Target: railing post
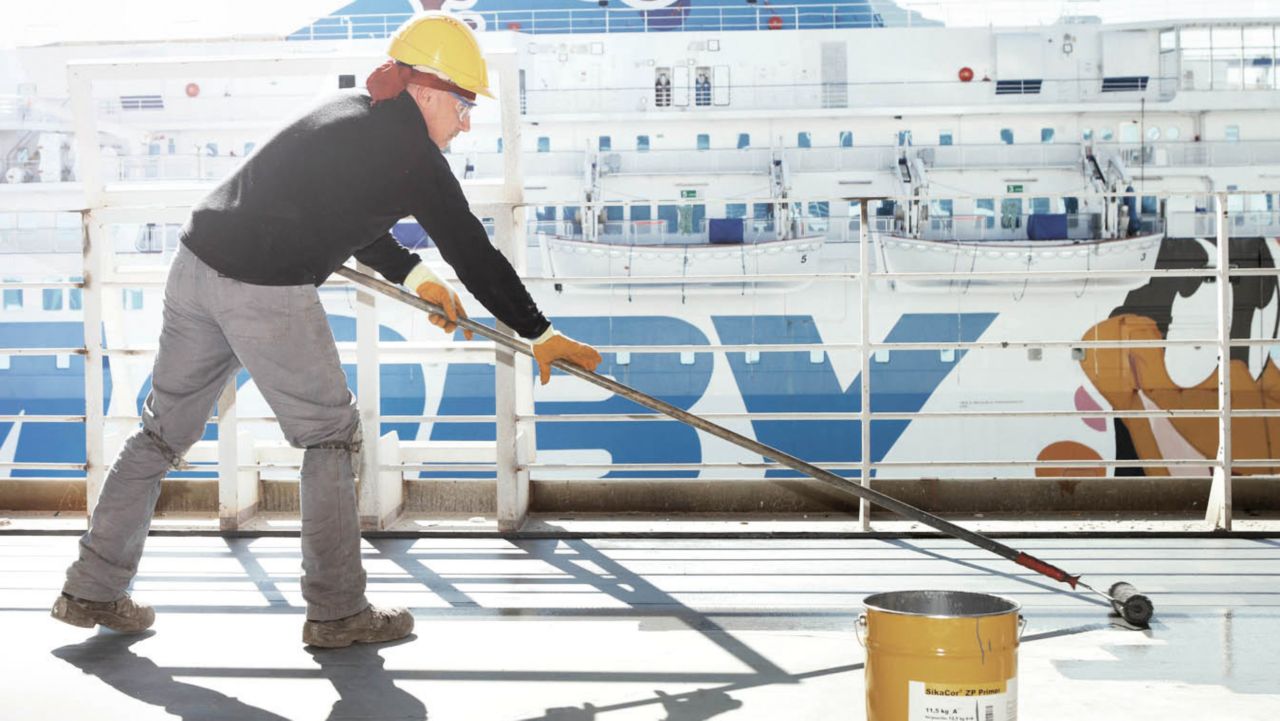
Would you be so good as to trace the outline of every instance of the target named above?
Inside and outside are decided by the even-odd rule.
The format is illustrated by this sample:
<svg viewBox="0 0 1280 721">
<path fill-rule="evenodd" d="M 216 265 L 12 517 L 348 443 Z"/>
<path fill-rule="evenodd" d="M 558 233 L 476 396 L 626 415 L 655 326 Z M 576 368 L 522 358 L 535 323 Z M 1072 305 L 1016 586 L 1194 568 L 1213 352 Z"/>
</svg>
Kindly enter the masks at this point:
<svg viewBox="0 0 1280 721">
<path fill-rule="evenodd" d="M 101 224 L 95 213 L 103 204 L 103 184 L 97 136 L 97 127 L 92 105 L 92 82 L 78 67 L 69 66 L 67 72 L 74 134 L 76 139 L 78 164 L 77 175 L 83 186 L 86 209 L 82 215 L 83 239 L 83 335 L 85 351 L 85 388 L 86 509 L 91 517 L 105 477 L 106 464 L 104 442 L 105 413 L 103 403 L 105 385 L 103 363 L 103 285 L 110 251 Z"/>
<path fill-rule="evenodd" d="M 240 430 L 238 426 L 236 404 L 237 397 L 236 378 L 234 374 L 227 382 L 217 401 L 218 427 L 217 455 L 218 469 L 219 527 L 221 531 L 236 531 L 257 503 L 256 497 L 250 499 L 252 488 L 241 488 L 240 462 L 247 449 L 241 447 Z"/>
<path fill-rule="evenodd" d="M 360 456 L 358 505 L 361 527 L 368 530 L 383 530 L 394 521 L 400 510 L 399 506 L 387 508 L 381 502 L 384 496 L 379 492 L 382 477 L 380 462 L 380 363 L 378 347 L 379 332 L 375 293 L 361 288 L 356 288 L 356 337 L 358 404 L 363 442 Z M 369 274 L 372 269 L 357 261 L 356 269 Z"/>
<path fill-rule="evenodd" d="M 871 487 L 871 393 L 870 310 L 869 231 L 868 198 L 861 198 L 860 203 L 859 252 L 860 340 L 859 350 L 861 359 L 860 408 L 860 484 L 865 487 Z M 870 503 L 865 499 L 859 499 L 859 521 L 862 531 L 870 531 Z"/>
<path fill-rule="evenodd" d="M 526 467 L 531 458 L 521 459 L 519 451 L 518 414 L 532 414 L 531 366 L 528 358 L 498 346 L 495 352 L 495 380 L 496 470 L 496 504 L 498 529 L 503 532 L 517 533 L 526 521 L 530 502 L 529 475 Z M 524 227 L 515 214 L 522 212 L 523 196 L 522 160 L 518 98 L 518 71 L 514 53 L 492 54 L 491 59 L 499 78 L 500 106 L 504 151 L 503 211 L 495 215 L 495 244 L 521 276 L 526 272 L 526 245 Z M 499 329 L 510 331 L 500 322 Z"/>
<path fill-rule="evenodd" d="M 1215 195 L 1217 206 L 1217 272 L 1215 277 L 1218 288 L 1217 298 L 1218 322 L 1218 399 L 1219 411 L 1218 424 L 1219 442 L 1209 497 L 1206 507 L 1206 521 L 1216 530 L 1230 531 L 1232 526 L 1232 456 L 1231 433 L 1231 358 L 1232 292 L 1230 280 L 1229 254 L 1228 193 L 1218 191 Z"/>
</svg>

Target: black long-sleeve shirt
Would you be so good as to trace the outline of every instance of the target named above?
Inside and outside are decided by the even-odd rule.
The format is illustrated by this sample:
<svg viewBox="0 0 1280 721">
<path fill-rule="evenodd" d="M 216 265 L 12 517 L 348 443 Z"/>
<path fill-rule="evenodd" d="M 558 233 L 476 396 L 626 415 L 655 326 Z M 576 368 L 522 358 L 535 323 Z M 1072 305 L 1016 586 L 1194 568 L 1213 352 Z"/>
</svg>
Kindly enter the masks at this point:
<svg viewBox="0 0 1280 721">
<path fill-rule="evenodd" d="M 492 246 L 480 221 L 471 212 L 461 188 L 438 147 L 430 140 L 422 113 L 407 92 L 373 107 L 367 94 L 353 93 L 334 97 L 288 125 L 264 144 L 235 172 L 195 206 L 181 240 L 215 271 L 247 283 L 262 285 L 319 285 L 352 255 L 392 281 L 401 284 L 420 258 L 398 243 L 388 230 L 401 218 L 412 215 L 432 239 L 467 289 L 498 319 L 526 338 L 538 337 L 549 325 L 508 261 Z"/>
</svg>

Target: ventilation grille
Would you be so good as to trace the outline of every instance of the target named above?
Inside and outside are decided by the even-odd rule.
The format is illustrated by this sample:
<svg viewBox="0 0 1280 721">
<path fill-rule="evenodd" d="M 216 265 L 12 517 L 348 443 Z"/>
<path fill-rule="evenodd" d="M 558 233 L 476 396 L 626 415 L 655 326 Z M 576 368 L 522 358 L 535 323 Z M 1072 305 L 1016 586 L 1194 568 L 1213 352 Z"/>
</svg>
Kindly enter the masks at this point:
<svg viewBox="0 0 1280 721">
<path fill-rule="evenodd" d="M 164 108 L 163 100 L 161 95 L 156 94 L 154 95 L 132 95 L 120 96 L 121 108 L 124 110 L 160 110 Z"/>
<path fill-rule="evenodd" d="M 1041 91 L 1042 79 L 1028 79 L 1026 80 L 1002 80 L 996 82 L 996 95 L 1011 95 L 1040 94 Z"/>
<path fill-rule="evenodd" d="M 1121 76 L 1119 77 L 1108 77 L 1103 79 L 1102 88 L 1102 92 L 1120 92 L 1145 91 L 1147 87 L 1149 76 Z"/>
</svg>

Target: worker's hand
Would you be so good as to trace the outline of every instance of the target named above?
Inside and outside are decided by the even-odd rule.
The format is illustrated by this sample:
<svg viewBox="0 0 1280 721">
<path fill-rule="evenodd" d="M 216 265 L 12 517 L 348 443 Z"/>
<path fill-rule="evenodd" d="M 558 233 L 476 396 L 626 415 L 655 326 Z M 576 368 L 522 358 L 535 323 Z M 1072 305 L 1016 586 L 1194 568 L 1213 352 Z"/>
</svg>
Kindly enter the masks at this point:
<svg viewBox="0 0 1280 721">
<path fill-rule="evenodd" d="M 550 328 L 533 343 L 533 353 L 539 368 L 540 382 L 544 385 L 548 383 L 551 375 L 551 363 L 557 360 L 565 360 L 588 371 L 594 371 L 602 360 L 601 355 L 592 347 L 574 340 Z"/>
<path fill-rule="evenodd" d="M 457 328 L 459 318 L 469 318 L 456 294 L 447 283 L 433 272 L 426 263 L 419 263 L 406 278 L 405 285 L 414 289 L 420 298 L 441 307 L 445 314 L 429 313 L 429 322 L 452 334 Z M 468 340 L 473 340 L 473 331 L 463 328 L 464 337 Z"/>
</svg>

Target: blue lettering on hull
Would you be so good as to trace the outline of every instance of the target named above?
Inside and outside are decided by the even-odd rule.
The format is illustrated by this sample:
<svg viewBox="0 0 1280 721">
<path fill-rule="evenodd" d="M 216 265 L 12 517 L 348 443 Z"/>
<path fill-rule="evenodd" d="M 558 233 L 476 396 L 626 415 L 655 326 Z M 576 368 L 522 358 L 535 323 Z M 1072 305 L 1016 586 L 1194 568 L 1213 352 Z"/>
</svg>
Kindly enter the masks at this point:
<svg viewBox="0 0 1280 721">
<path fill-rule="evenodd" d="M 812 363 L 809 352 L 762 352 L 757 363 L 747 363 L 744 352 L 725 353 L 746 410 L 753 413 L 858 412 L 862 376 L 843 388 L 828 357 Z M 697 431 L 676 421 L 540 423 L 537 439 L 539 450 L 603 451 L 611 462 L 620 464 L 701 463 L 703 456 Z M 58 369 L 53 357 L 13 356 L 9 370 L 0 371 L 0 414 L 83 414 L 84 356 L 72 355 L 68 368 Z M 600 372 L 688 411 L 705 396 L 715 363 L 711 351 L 694 351 L 682 357 L 680 353 L 636 353 L 620 362 L 616 354 L 606 354 Z M 964 355 L 962 350 L 946 361 L 937 350 L 893 351 L 884 362 L 872 361 L 872 411 L 919 412 Z M 816 464 L 860 462 L 860 422 L 856 421 L 756 421 L 751 425 L 758 440 Z M 557 318 L 556 327 L 593 345 L 710 345 L 705 333 L 680 318 L 651 316 Z M 723 344 L 820 344 L 824 341 L 810 316 L 713 316 L 715 330 Z M 885 339 L 890 342 L 976 341 L 994 321 L 995 313 L 962 314 L 907 314 L 900 317 Z M 494 412 L 494 372 L 492 364 L 449 364 L 438 409 L 439 415 L 486 415 Z M 84 462 L 84 431 L 81 423 L 25 423 L 14 456 L 20 462 Z M 421 363 L 383 363 L 380 378 L 383 415 L 419 415 L 428 407 Z M 79 323 L 0 323 L 0 344 L 11 347 L 77 347 L 83 344 Z M 648 412 L 642 407 L 619 396 L 594 400 L 546 400 L 535 403 L 539 414 L 623 414 Z M 493 440 L 494 423 L 441 422 L 432 425 L 431 440 Z M 884 460 L 910 421 L 877 421 L 872 427 L 872 461 Z M 605 477 L 697 477 L 697 471 L 613 471 Z M 337 340 L 354 341 L 355 320 L 347 316 L 329 317 Z M 380 430 L 409 440 L 419 436 L 419 423 L 385 423 Z M 13 477 L 37 475 L 84 475 L 78 472 L 13 471 Z M 404 340 L 400 334 L 384 325 L 379 332 L 383 341 Z M 343 365 L 353 392 L 358 389 L 354 365 Z M 440 472 L 422 476 L 482 476 L 491 474 Z M 770 470 L 769 477 L 796 477 L 794 471 Z M 13 424 L 0 422 L 0 443 L 5 440 Z M 139 407 L 150 385 L 149 378 L 137 397 Z M 103 406 L 109 398 L 111 379 L 108 371 Z M 216 439 L 216 426 L 209 426 L 205 439 Z M 236 384 L 243 385 L 249 378 L 242 370 Z"/>
<path fill-rule="evenodd" d="M 85 411 L 85 355 L 74 354 L 66 360 L 66 368 L 59 368 L 55 356 L 10 356 L 10 369 L 0 372 L 0 415 L 83 415 Z M 86 456 L 84 423 L 22 423 L 14 454 L 14 462 L 84 463 Z M 46 322 L 42 323 L 0 323 L 0 347 L 57 348 L 78 348 L 84 345 L 82 324 L 75 322 Z M 31 469 L 12 469 L 9 477 L 83 477 L 83 471 Z M 109 359 L 103 358 L 104 380 L 103 410 L 107 409 L 112 387 Z M 0 421 L 0 447 L 6 442 L 15 424 Z"/>
<path fill-rule="evenodd" d="M 841 388 L 827 355 L 820 363 L 812 363 L 808 352 L 761 352 L 758 362 L 749 364 L 741 351 L 726 354 L 749 413 L 860 412 L 862 374 L 846 388 Z M 892 351 L 886 363 L 872 362 L 871 403 L 872 412 L 917 412 L 965 353 L 957 351 L 954 362 L 944 362 L 938 350 L 914 351 Z M 861 421 L 822 420 L 808 421 L 780 421 L 760 420 L 751 422 L 758 441 L 813 463 L 855 463 L 861 460 Z M 753 344 L 822 344 L 822 339 L 812 318 L 808 316 L 713 316 L 719 339 L 726 345 Z M 904 314 L 886 337 L 886 342 L 947 342 L 976 340 L 994 320 L 995 313 L 966 314 Z M 884 459 L 910 421 L 873 421 L 871 439 L 872 462 Z M 767 471 L 766 477 L 800 477 L 798 472 L 785 469 Z M 846 469 L 838 473 L 856 478 L 861 472 Z"/>
</svg>

